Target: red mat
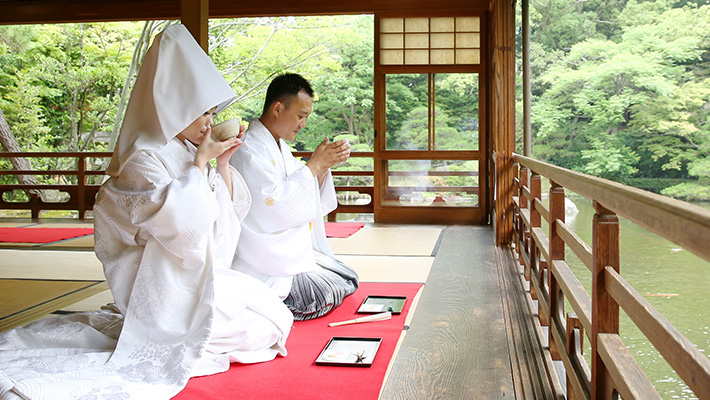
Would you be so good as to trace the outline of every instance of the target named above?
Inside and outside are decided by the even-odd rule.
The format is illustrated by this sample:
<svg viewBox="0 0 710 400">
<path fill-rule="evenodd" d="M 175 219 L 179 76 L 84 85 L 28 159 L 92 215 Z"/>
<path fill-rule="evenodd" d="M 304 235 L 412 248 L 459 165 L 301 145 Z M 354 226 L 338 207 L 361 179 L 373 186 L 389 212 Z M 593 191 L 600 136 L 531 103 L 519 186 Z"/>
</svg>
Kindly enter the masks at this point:
<svg viewBox="0 0 710 400">
<path fill-rule="evenodd" d="M 261 400 L 332 400 L 377 400 L 388 365 L 404 326 L 404 322 L 412 300 L 422 285 L 418 283 L 361 283 L 360 289 L 345 299 L 342 305 L 326 316 L 314 320 L 295 322 L 287 342 L 288 355 L 269 362 L 254 364 L 232 364 L 228 372 L 204 377 L 192 378 L 186 387 L 174 400 L 209 400 L 238 399 Z M 332 336 L 359 337 L 380 337 L 382 341 L 371 367 L 316 366 L 314 361 Z M 366 314 L 355 314 L 366 295 L 385 295 L 406 296 L 407 300 L 403 312 L 386 321 L 372 322 L 328 328 L 329 323 L 357 318 Z"/>
<path fill-rule="evenodd" d="M 93 228 L 34 228 L 12 227 L 4 227 L 0 229 L 0 242 L 21 243 L 48 243 L 81 236 L 93 234 L 94 232 Z M 363 223 L 331 222 L 325 222 L 326 236 L 336 238 L 347 238 L 366 225 Z"/>
<path fill-rule="evenodd" d="M 350 236 L 366 225 L 362 223 L 336 222 L 325 222 L 325 229 L 327 237 L 336 238 L 346 238 Z"/>
<path fill-rule="evenodd" d="M 94 228 L 33 228 L 11 227 L 2 227 L 0 230 L 0 242 L 23 243 L 45 243 L 54 242 L 71 238 L 93 234 Z"/>
</svg>

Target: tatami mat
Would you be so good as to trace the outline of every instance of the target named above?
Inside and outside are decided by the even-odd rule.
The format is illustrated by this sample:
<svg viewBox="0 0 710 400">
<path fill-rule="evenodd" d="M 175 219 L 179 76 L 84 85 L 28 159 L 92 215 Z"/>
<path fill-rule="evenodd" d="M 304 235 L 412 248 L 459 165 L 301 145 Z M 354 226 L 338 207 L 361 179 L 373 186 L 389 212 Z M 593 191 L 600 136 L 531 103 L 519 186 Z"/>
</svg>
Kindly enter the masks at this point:
<svg viewBox="0 0 710 400">
<path fill-rule="evenodd" d="M 94 247 L 94 235 L 92 234 L 60 241 L 47 244 L 41 244 L 36 247 L 40 247 L 44 249 L 48 248 L 67 249 L 85 250 L 89 250 L 93 251 Z"/>
<path fill-rule="evenodd" d="M 28 225 L 32 225 L 32 223 L 26 222 L 18 222 L 6 221 L 0 220 L 0 227 L 8 227 L 6 228 L 15 227 L 27 227 Z"/>
<path fill-rule="evenodd" d="M 66 239 L 61 241 L 46 243 L 20 243 L 0 242 L 0 249 L 41 249 L 45 250 L 54 249 L 65 249 L 87 251 L 94 251 L 94 235 L 87 235 L 81 237 Z"/>
<path fill-rule="evenodd" d="M 103 267 L 93 252 L 83 251 L 23 250 L 4 249 L 0 251 L 0 278 L 21 279 L 55 279 L 78 280 L 104 280 Z"/>
<path fill-rule="evenodd" d="M 363 282 L 406 282 L 425 283 L 434 260 L 433 256 L 442 228 L 438 227 L 410 227 L 368 225 L 348 238 L 343 239 L 329 238 L 338 259 L 355 269 Z M 64 280 L 68 281 L 91 280 L 105 280 L 102 266 L 93 251 L 83 251 L 89 249 L 93 250 L 93 235 L 33 247 L 6 249 L 0 249 L 0 278 L 6 279 L 39 280 Z M 113 301 L 110 291 L 105 289 L 80 299 L 74 299 L 74 303 L 61 305 L 63 311 L 82 311 L 95 310 Z M 92 223 L 47 223 L 37 224 L 19 223 L 15 226 L 60 227 L 91 227 Z M 11 226 L 6 222 L 0 226 Z"/>
<path fill-rule="evenodd" d="M 425 283 L 435 257 L 376 256 L 367 256 L 335 255 L 338 259 L 355 270 L 358 274 L 361 281 L 368 282 L 402 282 Z"/>
<path fill-rule="evenodd" d="M 22 279 L 0 279 L 0 332 L 25 324 L 54 311 L 100 292 L 105 291 L 108 287 L 105 281 L 52 280 Z"/>
<path fill-rule="evenodd" d="M 399 256 L 433 256 L 442 231 L 441 227 L 381 227 L 368 225 L 348 238 L 329 238 L 328 240 L 334 252 L 340 255 L 376 255 Z"/>
<path fill-rule="evenodd" d="M 114 302 L 114 300 L 111 291 L 107 289 L 101 292 L 77 302 L 66 306 L 61 309 L 62 311 L 69 312 L 75 312 L 92 311 L 99 310 L 103 306 L 107 305 Z"/>
</svg>

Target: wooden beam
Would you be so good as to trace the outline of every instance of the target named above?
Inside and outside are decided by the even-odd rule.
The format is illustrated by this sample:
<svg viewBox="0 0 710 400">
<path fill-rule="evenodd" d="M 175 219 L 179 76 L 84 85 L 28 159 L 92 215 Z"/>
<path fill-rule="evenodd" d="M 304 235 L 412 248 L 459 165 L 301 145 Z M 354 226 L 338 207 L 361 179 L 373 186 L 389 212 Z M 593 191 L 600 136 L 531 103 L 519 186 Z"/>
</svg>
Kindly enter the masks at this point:
<svg viewBox="0 0 710 400">
<path fill-rule="evenodd" d="M 489 4 L 487 0 L 440 0 L 436 1 L 424 0 L 358 0 L 354 1 L 342 0 L 313 0 L 306 2 L 294 2 L 290 0 L 274 0 L 267 2 L 255 2 L 220 0 L 213 2 L 210 7 L 210 16 L 217 18 L 232 16 L 260 16 L 338 14 L 373 13 L 394 13 L 433 12 L 455 13 L 488 10 Z"/>
<path fill-rule="evenodd" d="M 116 21 L 181 19 L 181 0 L 123 0 L 119 1 L 97 0 L 2 0 L 0 4 L 0 25 Z M 482 11 L 489 9 L 489 2 L 485 0 L 440 0 L 435 2 L 428 0 L 355 0 L 314 0 L 299 3 L 288 0 L 275 0 L 268 2 L 256 2 L 241 0 L 211 0 L 209 4 L 209 18 L 218 18 L 262 16 L 355 14 L 368 13 L 405 13 L 410 14 L 419 12 L 454 13 Z"/>
<path fill-rule="evenodd" d="M 203 49 L 205 53 L 209 53 L 208 19 L 209 15 L 209 0 L 181 0 L 181 21 L 191 33 L 197 42 Z"/>
<path fill-rule="evenodd" d="M 607 369 L 609 377 L 613 381 L 620 396 L 627 399 L 642 399 L 646 400 L 661 399 L 655 388 L 639 366 L 623 342 L 617 334 L 599 333 L 599 352 L 605 363 L 609 368 Z"/>
<path fill-rule="evenodd" d="M 178 19 L 180 15 L 180 0 L 135 0 L 113 1 L 79 0 L 59 0 L 55 1 L 41 0 L 32 1 L 22 0 L 0 1 L 0 25 L 26 24 L 69 23 L 84 22 L 152 20 Z"/>
</svg>

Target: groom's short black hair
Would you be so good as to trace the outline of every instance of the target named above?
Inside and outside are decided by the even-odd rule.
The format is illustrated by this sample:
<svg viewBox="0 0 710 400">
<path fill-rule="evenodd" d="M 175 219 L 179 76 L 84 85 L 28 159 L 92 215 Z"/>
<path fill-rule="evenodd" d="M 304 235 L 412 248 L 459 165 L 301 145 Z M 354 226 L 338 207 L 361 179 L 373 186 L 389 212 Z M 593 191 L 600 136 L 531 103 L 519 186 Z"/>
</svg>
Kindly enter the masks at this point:
<svg viewBox="0 0 710 400">
<path fill-rule="evenodd" d="M 314 93 L 308 81 L 299 74 L 291 73 L 284 73 L 273 79 L 267 90 L 263 112 L 267 112 L 271 105 L 277 101 L 282 101 L 288 107 L 290 98 L 298 95 L 299 91 L 304 91 L 308 96 L 313 97 Z"/>
</svg>

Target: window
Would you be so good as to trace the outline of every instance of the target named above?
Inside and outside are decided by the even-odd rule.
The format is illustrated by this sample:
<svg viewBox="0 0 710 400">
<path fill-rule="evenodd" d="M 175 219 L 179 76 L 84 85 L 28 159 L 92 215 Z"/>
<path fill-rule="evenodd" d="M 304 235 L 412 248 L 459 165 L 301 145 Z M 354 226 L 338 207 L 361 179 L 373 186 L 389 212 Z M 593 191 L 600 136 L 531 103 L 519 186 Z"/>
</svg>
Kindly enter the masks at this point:
<svg viewBox="0 0 710 400">
<path fill-rule="evenodd" d="M 425 74 L 386 74 L 386 138 L 385 149 L 392 150 L 479 150 L 479 76 L 475 73 Z"/>
<path fill-rule="evenodd" d="M 380 65 L 469 65 L 480 64 L 480 51 L 481 45 L 480 34 L 480 17 L 435 17 L 415 18 L 380 18 L 379 37 Z"/>
</svg>

